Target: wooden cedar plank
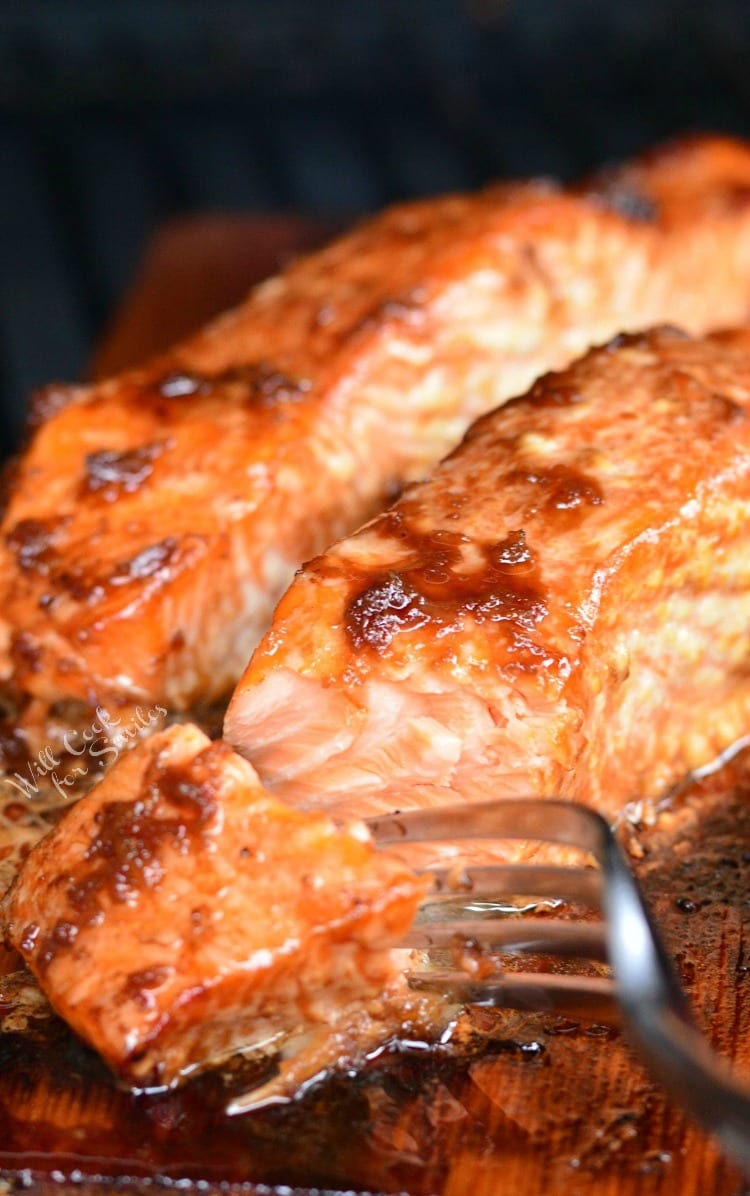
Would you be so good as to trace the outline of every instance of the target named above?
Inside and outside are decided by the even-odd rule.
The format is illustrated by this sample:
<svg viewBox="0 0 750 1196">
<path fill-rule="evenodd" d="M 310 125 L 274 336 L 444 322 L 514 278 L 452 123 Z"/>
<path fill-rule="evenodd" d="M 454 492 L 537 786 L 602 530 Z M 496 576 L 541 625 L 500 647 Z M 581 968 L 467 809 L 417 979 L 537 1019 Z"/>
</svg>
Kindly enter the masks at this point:
<svg viewBox="0 0 750 1196">
<path fill-rule="evenodd" d="M 5 1131 L 0 1149 L 0 1170 L 35 1165 L 42 1174 L 67 1168 L 103 1174 L 163 1172 L 212 1182 L 220 1178 L 386 1192 L 459 1194 L 601 1196 L 736 1196 L 742 1183 L 709 1141 L 669 1104 L 619 1037 L 575 1028 L 550 1018 L 512 1013 L 476 1014 L 465 1058 L 456 1060 L 439 1053 L 391 1056 L 370 1067 L 357 1081 L 337 1076 L 292 1107 L 226 1123 L 219 1115 L 228 1090 L 214 1077 L 193 1083 L 183 1093 L 137 1102 L 116 1091 L 101 1065 L 54 1020 L 33 1022 L 26 1034 L 0 1035 L 0 1108 Z M 750 924 L 747 896 L 750 873 L 750 763 L 749 759 L 738 762 L 740 790 L 727 774 L 697 788 L 672 827 L 638 834 L 645 855 L 638 866 L 694 1005 L 717 1045 L 750 1071 L 750 1003 L 743 946 Z M 677 897 L 687 897 L 696 907 L 687 915 L 676 906 Z"/>
</svg>

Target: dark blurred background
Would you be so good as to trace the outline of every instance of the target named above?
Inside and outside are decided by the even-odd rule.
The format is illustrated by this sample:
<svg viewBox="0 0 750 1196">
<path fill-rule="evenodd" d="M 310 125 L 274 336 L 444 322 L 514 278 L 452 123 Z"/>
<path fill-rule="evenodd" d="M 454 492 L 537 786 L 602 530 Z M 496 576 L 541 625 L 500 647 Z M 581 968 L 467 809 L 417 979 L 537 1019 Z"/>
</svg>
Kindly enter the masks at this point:
<svg viewBox="0 0 750 1196">
<path fill-rule="evenodd" d="M 377 208 L 394 198 L 478 185 L 493 177 L 542 173 L 568 177 L 684 129 L 720 129 L 750 135 L 750 6 L 746 0 L 628 0 L 626 4 L 586 0 L 6 0 L 0 4 L 0 433 L 5 449 L 18 438 L 25 393 L 46 379 L 80 377 L 90 351 L 130 279 L 150 231 L 174 214 L 195 211 L 313 211 L 346 217 Z"/>
</svg>

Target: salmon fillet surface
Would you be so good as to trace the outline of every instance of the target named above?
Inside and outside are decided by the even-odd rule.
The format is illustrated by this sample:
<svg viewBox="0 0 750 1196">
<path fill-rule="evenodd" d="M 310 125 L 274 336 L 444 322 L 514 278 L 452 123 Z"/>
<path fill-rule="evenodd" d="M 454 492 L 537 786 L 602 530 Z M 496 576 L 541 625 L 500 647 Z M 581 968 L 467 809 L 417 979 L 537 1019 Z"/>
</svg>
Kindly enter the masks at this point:
<svg viewBox="0 0 750 1196">
<path fill-rule="evenodd" d="M 327 816 L 293 811 L 263 792 L 251 767 L 221 742 L 213 743 L 194 727 L 180 725 L 134 748 L 31 852 L 0 909 L 9 943 L 19 950 L 56 1009 L 102 1056 L 123 1080 L 140 1087 L 168 1084 L 195 1066 L 302 1026 L 331 1022 L 345 1008 L 382 992 L 399 974 L 398 956 L 390 949 L 409 927 L 426 885 L 403 864 L 374 849 L 361 823 L 336 827 Z"/>
<path fill-rule="evenodd" d="M 256 289 L 243 305 L 155 363 L 89 388 L 50 388 L 37 404 L 35 430 L 11 480 L 0 551 L 0 677 L 15 686 L 21 704 L 33 700 L 29 722 L 65 698 L 93 705 L 153 701 L 179 709 L 223 695 L 237 679 L 296 565 L 369 517 L 406 481 L 422 475 L 477 416 L 523 389 L 544 370 L 565 364 L 591 344 L 617 332 L 668 320 L 695 331 L 741 321 L 750 308 L 750 149 L 741 143 L 712 138 L 675 144 L 569 192 L 544 184 L 499 186 L 470 197 L 450 197 L 398 206 Z"/>
<path fill-rule="evenodd" d="M 424 482 L 409 488 L 395 506 L 306 566 L 287 592 L 230 705 L 224 735 L 257 766 L 261 779 L 287 800 L 358 813 L 462 799 L 557 794 L 584 801 L 612 816 L 630 799 L 658 796 L 692 767 L 704 764 L 750 729 L 750 332 L 696 339 L 664 329 L 617 339 L 562 372 L 539 379 L 528 395 L 477 421 L 457 449 Z"/>
</svg>

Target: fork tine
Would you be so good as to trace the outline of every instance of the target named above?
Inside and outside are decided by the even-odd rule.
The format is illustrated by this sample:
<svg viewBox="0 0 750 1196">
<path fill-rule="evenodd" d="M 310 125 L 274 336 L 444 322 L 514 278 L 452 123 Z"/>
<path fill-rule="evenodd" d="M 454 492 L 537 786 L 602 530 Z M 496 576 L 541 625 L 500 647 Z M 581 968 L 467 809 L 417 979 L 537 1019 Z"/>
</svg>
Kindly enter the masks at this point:
<svg viewBox="0 0 750 1196">
<path fill-rule="evenodd" d="M 489 1006 L 559 1014 L 573 1019 L 623 1025 L 646 1062 L 687 1111 L 718 1138 L 726 1152 L 750 1174 L 750 1094 L 694 1026 L 673 967 L 615 835 L 601 815 L 584 806 L 555 799 L 516 799 L 420 810 L 374 818 L 367 824 L 377 844 L 453 844 L 524 839 L 573 847 L 595 859 L 600 870 L 500 863 L 486 867 L 428 868 L 437 890 L 426 898 L 408 944 L 430 948 L 463 941 L 504 951 L 607 957 L 613 977 L 485 971 L 470 951 L 463 970 L 409 972 L 410 987 L 438 993 L 454 1004 Z M 522 896 L 566 896 L 601 909 L 605 921 L 597 924 L 533 919 L 512 907 L 515 899 Z M 493 898 L 483 911 L 481 897 Z"/>
<path fill-rule="evenodd" d="M 485 839 L 500 841 L 504 839 L 528 839 L 568 845 L 585 852 L 601 853 L 609 831 L 606 821 L 595 812 L 571 802 L 549 798 L 518 798 L 471 803 L 460 806 L 434 807 L 381 816 L 368 820 L 367 825 L 376 843 L 380 844 L 432 842 L 455 842 Z"/>
<path fill-rule="evenodd" d="M 476 940 L 482 947 L 495 948 L 514 953 L 569 956 L 597 960 L 607 960 L 605 929 L 601 923 L 541 918 L 524 917 L 519 919 L 475 919 L 449 918 L 436 923 L 415 924 L 399 945 L 404 947 L 426 949 L 449 946 L 459 940 Z"/>
<path fill-rule="evenodd" d="M 532 897 L 552 897 L 581 902 L 597 909 L 601 904 L 602 875 L 596 868 L 585 868 L 528 864 L 516 865 L 497 865 L 468 867 L 462 871 L 460 884 L 456 885 L 455 870 L 448 868 L 428 869 L 435 882 L 435 893 L 429 895 L 429 902 L 462 898 L 466 903 L 475 898 L 503 894 Z"/>
<path fill-rule="evenodd" d="M 610 978 L 560 975 L 545 973 L 506 973 L 490 978 L 473 979 L 460 969 L 440 972 L 411 973 L 409 980 L 411 988 L 439 993 L 455 1003 L 553 1013 L 561 1016 L 608 1025 L 620 1025 L 621 1019 L 615 996 L 615 984 Z"/>
</svg>

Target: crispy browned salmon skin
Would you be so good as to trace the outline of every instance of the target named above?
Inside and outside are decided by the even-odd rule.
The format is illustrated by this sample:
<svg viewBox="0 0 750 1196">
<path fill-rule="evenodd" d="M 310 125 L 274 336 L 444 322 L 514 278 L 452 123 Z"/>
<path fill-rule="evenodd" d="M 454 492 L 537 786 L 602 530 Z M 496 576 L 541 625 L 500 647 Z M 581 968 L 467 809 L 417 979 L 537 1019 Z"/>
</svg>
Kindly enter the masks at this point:
<svg viewBox="0 0 750 1196">
<path fill-rule="evenodd" d="M 89 795 L 72 807 L 54 830 L 31 851 L 3 906 L 7 940 L 19 950 L 57 1010 L 124 1080 L 137 1086 L 164 1085 L 198 1064 L 304 1025 L 325 1023 L 344 1008 L 381 992 L 398 975 L 398 959 L 391 949 L 407 930 L 426 885 L 405 866 L 374 849 L 362 824 L 335 826 L 327 816 L 297 812 L 263 793 L 253 769 L 222 742 L 212 743 L 196 728 L 181 726 L 157 735 L 128 754 Z"/>
<path fill-rule="evenodd" d="M 255 764 L 264 782 L 290 800 L 350 812 L 499 796 L 563 794 L 613 814 L 629 799 L 659 795 L 692 767 L 705 764 L 750 726 L 750 530 L 750 332 L 696 339 L 667 328 L 617 339 L 564 371 L 541 378 L 526 396 L 477 421 L 457 450 L 389 510 L 306 566 L 287 592 L 230 705 L 224 735 Z"/>
<path fill-rule="evenodd" d="M 63 698 L 87 703 L 158 702 L 180 709 L 230 690 L 296 565 L 376 512 L 402 483 L 419 476 L 451 446 L 474 418 L 525 388 L 544 370 L 564 365 L 590 345 L 621 331 L 669 320 L 695 331 L 742 321 L 750 309 L 750 149 L 742 143 L 711 138 L 678 143 L 567 192 L 546 184 L 502 185 L 468 197 L 455 196 L 396 207 L 257 288 L 241 307 L 149 366 L 87 389 L 50 388 L 36 405 L 36 429 L 18 463 L 2 525 L 0 556 L 0 678 L 13 679 L 22 700 L 30 698 L 29 724 Z"/>
</svg>

